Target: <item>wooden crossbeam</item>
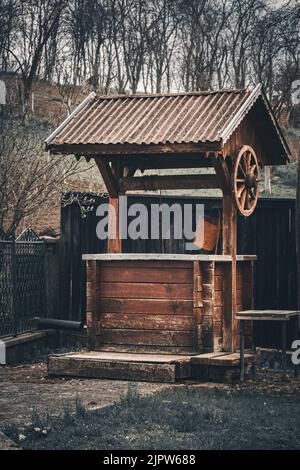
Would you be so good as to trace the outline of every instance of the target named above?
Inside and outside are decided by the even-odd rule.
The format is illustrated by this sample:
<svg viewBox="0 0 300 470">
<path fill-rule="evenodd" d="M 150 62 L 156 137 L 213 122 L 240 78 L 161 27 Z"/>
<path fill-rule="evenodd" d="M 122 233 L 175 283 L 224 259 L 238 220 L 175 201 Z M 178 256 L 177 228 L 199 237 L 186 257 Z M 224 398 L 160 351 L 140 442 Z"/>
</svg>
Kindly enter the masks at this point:
<svg viewBox="0 0 300 470">
<path fill-rule="evenodd" d="M 162 189 L 162 190 L 185 189 L 201 189 L 218 188 L 220 187 L 216 175 L 212 174 L 204 174 L 202 175 L 189 175 L 159 176 L 155 175 L 138 177 L 128 177 L 119 179 L 119 183 L 121 190 L 125 192 L 131 190 L 150 190 L 154 191 Z"/>
<path fill-rule="evenodd" d="M 104 161 L 98 159 L 94 159 L 99 169 L 105 185 L 109 194 L 110 198 L 118 198 L 119 194 L 119 187 L 118 182 L 108 162 L 102 162 Z"/>
<path fill-rule="evenodd" d="M 152 154 L 163 154 L 186 153 L 217 152 L 222 151 L 222 146 L 220 142 L 213 142 L 203 143 L 164 144 L 87 144 L 75 144 L 47 145 L 46 149 L 51 151 L 51 153 L 74 154 L 84 156 L 89 156 L 93 157 L 95 156 L 116 155 L 123 156 L 127 154 L 130 155 L 135 154 L 139 155 Z"/>
<path fill-rule="evenodd" d="M 199 155 L 174 155 L 170 156 L 168 155 L 160 156 L 156 155 L 146 156 L 125 156 L 122 160 L 125 167 L 132 168 L 130 167 L 137 168 L 142 170 L 163 169 L 170 169 L 205 168 L 210 168 L 214 165 L 212 162 L 214 158 L 205 157 L 203 154 Z M 110 158 L 110 161 L 113 162 L 113 158 Z"/>
</svg>

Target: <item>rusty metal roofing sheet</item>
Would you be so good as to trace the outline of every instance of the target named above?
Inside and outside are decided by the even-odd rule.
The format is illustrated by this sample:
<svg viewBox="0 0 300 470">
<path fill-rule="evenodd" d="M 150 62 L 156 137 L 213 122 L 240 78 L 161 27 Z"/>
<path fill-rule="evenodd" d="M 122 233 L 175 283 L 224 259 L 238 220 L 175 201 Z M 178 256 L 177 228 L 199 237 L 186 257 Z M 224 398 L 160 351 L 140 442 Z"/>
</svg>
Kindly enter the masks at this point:
<svg viewBox="0 0 300 470">
<path fill-rule="evenodd" d="M 150 95 L 98 96 L 91 94 L 62 124 L 46 141 L 47 145 L 80 144 L 150 144 L 213 142 L 222 140 L 222 134 L 243 106 L 251 96 L 251 90 L 224 90 L 223 91 L 161 95 Z"/>
<path fill-rule="evenodd" d="M 91 93 L 65 120 L 46 140 L 46 147 L 65 153 L 69 151 L 69 146 L 98 144 L 106 146 L 118 144 L 140 145 L 157 144 L 219 143 L 225 144 L 249 111 L 259 100 L 263 104 L 266 115 L 279 139 L 280 159 L 287 160 L 290 154 L 288 146 L 260 84 L 253 89 L 233 90 L 222 90 L 207 92 L 203 92 L 168 94 L 101 96 Z"/>
</svg>

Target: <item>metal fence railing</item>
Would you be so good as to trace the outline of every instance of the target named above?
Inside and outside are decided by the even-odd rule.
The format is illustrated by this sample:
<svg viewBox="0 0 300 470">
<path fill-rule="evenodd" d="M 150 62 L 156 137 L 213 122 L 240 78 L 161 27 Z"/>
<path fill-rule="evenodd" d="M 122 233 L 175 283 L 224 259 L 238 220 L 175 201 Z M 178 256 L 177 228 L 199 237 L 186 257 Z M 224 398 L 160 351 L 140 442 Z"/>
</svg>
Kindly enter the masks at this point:
<svg viewBox="0 0 300 470">
<path fill-rule="evenodd" d="M 42 316 L 45 308 L 45 245 L 43 240 L 39 239 L 32 229 L 26 229 L 16 240 L 12 237 L 6 237 L 2 231 L 0 234 L 0 337 L 6 336 L 15 335 L 33 330 L 37 328 L 37 322 L 36 317 Z"/>
</svg>

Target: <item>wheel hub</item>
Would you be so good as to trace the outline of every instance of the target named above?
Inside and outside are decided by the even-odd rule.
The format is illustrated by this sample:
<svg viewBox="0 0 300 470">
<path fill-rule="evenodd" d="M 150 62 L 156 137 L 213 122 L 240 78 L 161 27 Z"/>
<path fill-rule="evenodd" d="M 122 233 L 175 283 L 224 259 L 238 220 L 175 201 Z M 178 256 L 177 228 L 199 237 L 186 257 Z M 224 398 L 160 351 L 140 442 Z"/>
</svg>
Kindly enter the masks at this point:
<svg viewBox="0 0 300 470">
<path fill-rule="evenodd" d="M 245 185 L 247 189 L 253 189 L 257 187 L 257 177 L 254 175 L 248 174 L 245 179 Z"/>
</svg>

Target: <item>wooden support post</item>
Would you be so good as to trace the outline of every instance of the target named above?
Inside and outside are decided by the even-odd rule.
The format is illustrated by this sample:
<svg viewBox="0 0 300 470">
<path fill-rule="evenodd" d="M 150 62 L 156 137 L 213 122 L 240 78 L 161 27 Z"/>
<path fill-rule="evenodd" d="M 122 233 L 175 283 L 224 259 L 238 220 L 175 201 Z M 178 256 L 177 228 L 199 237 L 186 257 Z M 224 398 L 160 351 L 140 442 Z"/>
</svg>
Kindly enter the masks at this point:
<svg viewBox="0 0 300 470">
<path fill-rule="evenodd" d="M 202 278 L 200 265 L 199 261 L 193 261 L 193 296 L 194 294 L 193 302 L 194 300 L 193 307 L 194 314 L 195 334 L 195 351 L 200 353 L 203 351 L 202 336 L 202 332 L 201 328 L 202 324 L 202 309 L 203 305 L 202 300 Z"/>
<path fill-rule="evenodd" d="M 105 185 L 109 194 L 109 196 L 113 198 L 117 198 L 119 194 L 119 188 L 117 180 L 109 164 L 109 163 L 103 161 L 96 158 L 95 157 L 95 161 L 99 169 Z"/>
<path fill-rule="evenodd" d="M 108 245 L 108 253 L 122 253 L 122 245 L 120 237 L 119 228 L 119 220 L 120 216 L 119 211 L 119 199 L 120 189 L 118 184 L 118 180 L 121 176 L 123 172 L 123 168 L 121 164 L 120 159 L 116 160 L 112 166 L 112 168 L 109 163 L 98 158 L 95 158 L 95 161 L 98 167 L 109 194 L 109 200 L 110 208 L 109 212 Z"/>
<path fill-rule="evenodd" d="M 110 205 L 109 216 L 109 228 L 108 249 L 108 253 L 122 253 L 122 241 L 120 237 L 119 226 L 119 220 L 120 216 L 119 209 L 119 198 L 111 198 L 110 196 L 109 201 Z"/>
<path fill-rule="evenodd" d="M 244 334 L 245 322 L 244 320 L 240 320 L 240 381 L 243 382 L 244 382 L 245 378 L 245 372 L 244 353 Z"/>
<path fill-rule="evenodd" d="M 201 327 L 203 351 L 205 353 L 214 352 L 214 327 L 213 323 L 214 315 L 214 278 L 215 262 L 201 262 L 202 274 L 202 300 L 203 304 L 202 313 L 202 323 Z"/>
<path fill-rule="evenodd" d="M 253 294 L 254 278 L 253 280 L 254 272 L 254 261 L 243 262 L 242 277 L 242 310 L 254 310 Z M 244 346 L 248 349 L 252 349 L 253 358 L 252 363 L 252 378 L 255 379 L 256 377 L 256 348 L 254 334 L 254 321 L 249 321 L 245 323 L 244 332 Z"/>
<path fill-rule="evenodd" d="M 95 350 L 95 339 L 97 328 L 97 299 L 96 294 L 97 272 L 97 266 L 96 261 L 90 259 L 87 263 L 87 283 L 86 287 L 87 293 L 86 319 L 88 342 L 88 346 L 90 350 Z"/>
<path fill-rule="evenodd" d="M 237 274 L 236 263 L 237 237 L 237 215 L 232 196 L 231 194 L 223 194 L 223 201 L 223 255 L 229 255 L 233 258 L 225 269 L 224 288 L 224 304 L 223 339 L 223 350 L 229 352 L 234 352 L 238 345 L 237 344 L 238 333 L 237 329 L 238 327 L 236 319 L 235 321 L 236 307 L 236 278 Z"/>
<path fill-rule="evenodd" d="M 282 377 L 285 379 L 287 375 L 287 352 L 286 354 L 287 346 L 287 320 L 283 321 L 282 322 Z"/>
</svg>

